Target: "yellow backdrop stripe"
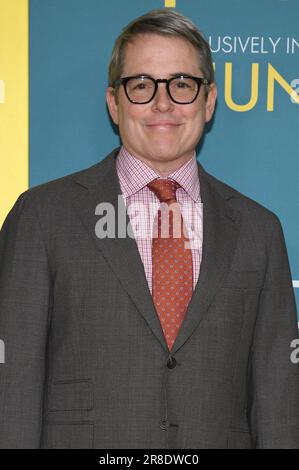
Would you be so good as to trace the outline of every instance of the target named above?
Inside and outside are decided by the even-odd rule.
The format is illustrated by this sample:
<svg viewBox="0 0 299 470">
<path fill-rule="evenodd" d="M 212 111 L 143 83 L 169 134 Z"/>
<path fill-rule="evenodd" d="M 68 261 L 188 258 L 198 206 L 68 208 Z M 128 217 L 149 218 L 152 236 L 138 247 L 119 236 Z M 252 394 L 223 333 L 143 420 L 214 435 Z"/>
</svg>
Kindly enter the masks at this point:
<svg viewBox="0 0 299 470">
<path fill-rule="evenodd" d="M 165 0 L 165 7 L 170 7 L 175 8 L 176 6 L 176 1 L 174 0 Z"/>
<path fill-rule="evenodd" d="M 19 194 L 28 188 L 29 171 L 28 164 L 28 48 L 28 0 L 0 0 L 0 228 L 5 218 Z"/>
</svg>

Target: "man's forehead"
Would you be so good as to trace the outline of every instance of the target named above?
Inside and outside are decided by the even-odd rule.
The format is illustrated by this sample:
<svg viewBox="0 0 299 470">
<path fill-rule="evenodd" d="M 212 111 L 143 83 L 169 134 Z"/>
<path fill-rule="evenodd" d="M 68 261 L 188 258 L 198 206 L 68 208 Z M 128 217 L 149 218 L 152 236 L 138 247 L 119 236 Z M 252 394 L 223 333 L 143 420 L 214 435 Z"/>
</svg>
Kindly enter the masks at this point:
<svg viewBox="0 0 299 470">
<path fill-rule="evenodd" d="M 185 44 L 185 46 L 190 47 L 195 49 L 194 45 L 186 38 L 182 36 L 176 35 L 153 33 L 141 33 L 136 35 L 129 40 L 125 46 L 125 50 L 129 49 L 137 45 L 140 50 L 144 49 L 148 49 L 154 45 L 158 45 L 163 43 L 163 47 L 167 47 L 167 44 L 172 45 L 179 43 Z"/>
<path fill-rule="evenodd" d="M 191 68 L 201 69 L 200 64 L 199 55 L 194 45 L 186 39 L 179 36 L 151 34 L 141 34 L 137 35 L 125 45 L 124 49 L 123 64 L 123 70 L 127 65 L 131 68 L 136 69 L 136 73 L 142 73 L 146 74 L 151 67 L 155 67 L 159 62 L 165 65 L 165 73 L 169 65 L 169 74 L 186 73 L 185 67 Z M 139 65 L 143 65 L 147 70 L 139 70 Z M 174 66 L 177 62 L 176 70 L 173 70 L 172 63 Z M 183 50 L 186 46 L 190 51 Z M 194 59 L 194 54 L 196 57 L 196 62 Z"/>
</svg>

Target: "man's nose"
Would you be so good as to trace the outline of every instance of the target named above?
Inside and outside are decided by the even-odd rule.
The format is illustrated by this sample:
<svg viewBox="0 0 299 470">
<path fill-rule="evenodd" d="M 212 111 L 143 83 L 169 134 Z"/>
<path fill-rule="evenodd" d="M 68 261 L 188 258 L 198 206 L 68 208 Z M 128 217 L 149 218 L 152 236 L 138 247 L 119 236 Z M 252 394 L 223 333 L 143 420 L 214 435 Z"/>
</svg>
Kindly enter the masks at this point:
<svg viewBox="0 0 299 470">
<path fill-rule="evenodd" d="M 158 83 L 158 88 L 153 100 L 153 107 L 156 109 L 164 112 L 169 110 L 169 109 L 173 108 L 174 104 L 169 95 L 166 88 L 166 84 L 164 83 Z"/>
</svg>

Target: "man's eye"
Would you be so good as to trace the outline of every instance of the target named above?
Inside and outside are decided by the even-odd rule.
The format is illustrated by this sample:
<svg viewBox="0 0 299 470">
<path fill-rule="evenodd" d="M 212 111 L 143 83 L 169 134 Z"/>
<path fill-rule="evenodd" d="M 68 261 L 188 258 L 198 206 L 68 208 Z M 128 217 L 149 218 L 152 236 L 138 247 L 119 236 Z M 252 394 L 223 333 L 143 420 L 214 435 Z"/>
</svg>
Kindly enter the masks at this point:
<svg viewBox="0 0 299 470">
<path fill-rule="evenodd" d="M 131 85 L 133 86 L 132 90 L 133 88 L 133 91 L 147 90 L 152 88 L 152 83 L 148 81 L 142 81 Z"/>
<path fill-rule="evenodd" d="M 176 87 L 179 88 L 190 88 L 190 85 L 188 83 L 181 81 L 180 81 L 176 83 Z"/>
<path fill-rule="evenodd" d="M 141 82 L 143 83 L 140 83 L 136 85 L 135 84 L 134 90 L 140 90 L 144 89 L 148 87 L 148 84 Z"/>
</svg>

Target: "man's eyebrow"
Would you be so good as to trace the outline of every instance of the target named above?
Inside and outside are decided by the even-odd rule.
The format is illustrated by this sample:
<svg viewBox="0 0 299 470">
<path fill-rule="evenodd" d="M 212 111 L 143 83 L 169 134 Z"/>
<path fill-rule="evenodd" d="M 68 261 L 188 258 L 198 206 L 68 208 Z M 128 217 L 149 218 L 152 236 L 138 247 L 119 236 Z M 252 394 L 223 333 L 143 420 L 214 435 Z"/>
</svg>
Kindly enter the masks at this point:
<svg viewBox="0 0 299 470">
<path fill-rule="evenodd" d="M 181 71 L 167 75 L 171 77 L 184 76 L 191 76 L 192 74 L 184 72 L 179 72 Z M 154 78 L 152 74 L 147 73 L 143 72 L 141 72 L 133 75 L 131 76 L 145 76 Z M 158 77 L 161 78 L 163 77 Z"/>
<path fill-rule="evenodd" d="M 130 75 L 125 75 L 131 77 L 138 77 L 142 76 L 154 78 L 153 77 L 151 74 L 143 72 L 138 72 Z"/>
<path fill-rule="evenodd" d="M 192 75 L 190 73 L 182 72 L 176 72 L 178 73 L 170 74 L 171 77 L 182 76 L 180 75 L 186 76 L 188 76 Z"/>
</svg>

